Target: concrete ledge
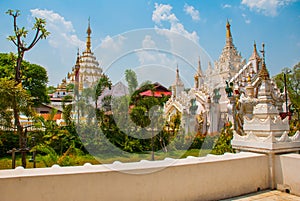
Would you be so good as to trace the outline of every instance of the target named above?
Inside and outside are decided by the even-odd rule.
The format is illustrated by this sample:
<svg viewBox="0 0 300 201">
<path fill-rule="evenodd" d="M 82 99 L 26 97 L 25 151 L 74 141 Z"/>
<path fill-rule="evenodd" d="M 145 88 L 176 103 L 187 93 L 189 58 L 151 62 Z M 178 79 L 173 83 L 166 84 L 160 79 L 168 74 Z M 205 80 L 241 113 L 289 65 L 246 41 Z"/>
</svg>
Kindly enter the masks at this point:
<svg viewBox="0 0 300 201">
<path fill-rule="evenodd" d="M 55 200 L 57 201 L 64 200 L 142 200 L 214 200 L 227 198 L 256 191 L 257 188 L 264 189 L 268 189 L 268 159 L 266 155 L 252 153 L 242 152 L 237 154 L 227 154 L 219 156 L 209 155 L 206 157 L 189 157 L 185 159 L 174 159 L 168 158 L 161 161 L 142 161 L 134 163 L 126 163 L 116 162 L 112 164 L 102 165 L 93 165 L 87 164 L 77 167 L 64 167 L 54 166 L 51 168 L 29 169 L 17 168 L 14 170 L 6 170 L 0 171 L 0 185 L 1 201 L 24 200 L 40 201 Z"/>
</svg>

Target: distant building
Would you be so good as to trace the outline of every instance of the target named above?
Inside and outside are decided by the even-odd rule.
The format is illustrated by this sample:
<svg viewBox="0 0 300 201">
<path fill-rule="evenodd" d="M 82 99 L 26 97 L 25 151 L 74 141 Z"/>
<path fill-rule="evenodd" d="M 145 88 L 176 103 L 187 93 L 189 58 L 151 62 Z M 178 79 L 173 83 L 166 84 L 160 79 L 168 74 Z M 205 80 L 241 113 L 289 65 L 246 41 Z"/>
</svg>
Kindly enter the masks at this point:
<svg viewBox="0 0 300 201">
<path fill-rule="evenodd" d="M 160 84 L 161 83 L 155 82 L 153 85 L 153 90 L 148 90 L 141 92 L 140 91 L 140 96 L 151 97 L 153 96 L 154 97 L 160 98 L 164 96 L 171 96 L 172 92 L 170 91 L 165 87 Z"/>
<path fill-rule="evenodd" d="M 75 65 L 72 68 L 71 72 L 68 73 L 66 78 L 62 79 L 61 83 L 57 85 L 56 91 L 52 94 L 49 94 L 51 103 L 51 105 L 61 108 L 63 100 L 66 96 L 74 97 L 77 93 L 78 95 L 82 93 L 83 89 L 89 88 L 93 87 L 97 83 L 100 78 L 102 74 L 102 69 L 99 64 L 99 63 L 91 50 L 91 34 L 92 32 L 90 26 L 90 22 L 89 20 L 87 31 L 86 49 L 83 52 L 81 56 L 78 51 Z M 70 103 L 74 100 L 71 99 L 64 100 L 66 104 Z"/>
<path fill-rule="evenodd" d="M 90 26 L 90 22 L 88 23 L 87 36 L 86 47 L 85 51 L 83 51 L 82 55 L 79 55 L 79 51 L 77 54 L 77 58 L 75 66 L 72 69 L 71 73 L 68 73 L 68 83 L 69 83 L 73 84 L 76 89 L 77 86 L 80 94 L 84 88 L 88 88 L 94 86 L 98 81 L 102 74 L 102 69 L 99 65 L 99 63 L 91 50 L 91 34 L 92 32 Z"/>
</svg>

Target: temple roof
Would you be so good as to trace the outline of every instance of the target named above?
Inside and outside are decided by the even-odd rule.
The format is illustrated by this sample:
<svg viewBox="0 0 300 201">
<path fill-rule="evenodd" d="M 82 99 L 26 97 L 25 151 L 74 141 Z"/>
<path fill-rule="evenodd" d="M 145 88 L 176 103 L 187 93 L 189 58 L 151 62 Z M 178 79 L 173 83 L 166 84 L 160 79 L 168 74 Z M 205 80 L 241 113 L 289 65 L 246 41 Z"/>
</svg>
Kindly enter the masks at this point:
<svg viewBox="0 0 300 201">
<path fill-rule="evenodd" d="M 165 87 L 160 84 L 161 83 L 155 82 L 154 85 L 153 90 L 147 90 L 143 92 L 140 93 L 141 96 L 152 96 L 156 97 L 171 96 L 172 94 L 172 92 L 170 91 Z"/>
</svg>

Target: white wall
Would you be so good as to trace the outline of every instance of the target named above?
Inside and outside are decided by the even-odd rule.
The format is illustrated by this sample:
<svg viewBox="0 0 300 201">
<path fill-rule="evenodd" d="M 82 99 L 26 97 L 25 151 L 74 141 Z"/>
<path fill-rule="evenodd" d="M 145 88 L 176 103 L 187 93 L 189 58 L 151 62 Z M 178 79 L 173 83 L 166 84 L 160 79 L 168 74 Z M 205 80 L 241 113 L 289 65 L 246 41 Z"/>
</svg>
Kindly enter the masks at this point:
<svg viewBox="0 0 300 201">
<path fill-rule="evenodd" d="M 280 155 L 276 156 L 275 161 L 275 178 L 278 190 L 284 190 L 282 191 L 288 190 L 292 194 L 294 194 L 300 196 L 300 154 L 283 154 L 285 155 Z"/>
<path fill-rule="evenodd" d="M 24 200 L 37 201 L 78 201 L 82 200 L 89 201 L 120 200 L 124 201 L 161 200 L 213 200 L 231 197 L 256 191 L 257 188 L 264 189 L 269 188 L 268 167 L 268 159 L 267 155 L 242 152 L 237 154 L 227 154 L 220 156 L 208 155 L 210 156 L 200 158 L 192 157 L 177 160 L 171 159 L 166 159 L 162 161 L 143 161 L 136 163 L 124 163 L 116 162 L 110 165 L 88 165 L 77 167 L 59 167 L 55 166 L 51 168 L 28 169 L 18 168 L 14 170 L 6 170 L 0 171 L 0 201 Z"/>
</svg>

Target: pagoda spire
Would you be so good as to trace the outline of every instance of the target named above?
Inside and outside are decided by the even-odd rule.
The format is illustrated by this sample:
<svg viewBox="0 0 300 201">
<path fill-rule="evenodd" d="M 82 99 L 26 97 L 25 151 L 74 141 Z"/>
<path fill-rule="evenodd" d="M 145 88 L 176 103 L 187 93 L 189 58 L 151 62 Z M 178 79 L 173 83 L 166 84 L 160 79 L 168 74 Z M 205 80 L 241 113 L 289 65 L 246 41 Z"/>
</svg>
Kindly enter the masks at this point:
<svg viewBox="0 0 300 201">
<path fill-rule="evenodd" d="M 176 73 L 176 77 L 175 81 L 174 86 L 184 86 L 184 85 L 180 77 L 178 65 L 177 63 Z"/>
<path fill-rule="evenodd" d="M 199 55 L 198 62 L 198 74 L 201 78 L 203 76 L 201 64 L 200 56 Z"/>
<path fill-rule="evenodd" d="M 226 42 L 225 49 L 226 47 L 229 51 L 230 50 L 234 47 L 233 42 L 233 40 L 231 30 L 231 26 L 228 19 L 227 18 L 226 27 Z"/>
<path fill-rule="evenodd" d="M 266 67 L 265 60 L 265 51 L 264 49 L 265 45 L 263 42 L 262 46 L 262 50 L 259 52 L 261 52 L 263 57 L 262 60 L 262 65 L 261 69 L 258 74 L 259 77 L 264 80 L 269 80 L 270 78 L 269 73 Z"/>
<path fill-rule="evenodd" d="M 180 78 L 178 65 L 177 63 L 176 74 L 176 78 L 174 84 L 172 86 L 172 94 L 173 98 L 175 97 L 179 97 L 182 92 L 183 90 L 184 92 L 184 85 Z"/>
<path fill-rule="evenodd" d="M 254 40 L 253 51 L 253 52 L 250 58 L 249 57 L 249 61 L 254 60 L 260 61 L 258 60 L 260 60 L 260 56 L 258 54 L 256 46 L 256 42 Z"/>
<path fill-rule="evenodd" d="M 230 28 L 231 26 L 227 18 L 226 29 L 226 38 L 232 38 L 231 32 Z"/>
<path fill-rule="evenodd" d="M 197 89 L 198 88 L 203 84 L 203 75 L 201 65 L 200 55 L 199 57 L 198 60 L 198 69 L 194 77 L 195 88 Z"/>
<path fill-rule="evenodd" d="M 88 23 L 88 28 L 86 33 L 87 33 L 86 49 L 86 52 L 91 52 L 91 36 L 90 36 L 92 32 L 90 26 L 90 18 L 89 16 Z"/>
<path fill-rule="evenodd" d="M 178 65 L 177 63 L 176 74 L 176 82 L 179 78 L 180 80 L 179 74 L 179 70 Z"/>
</svg>

